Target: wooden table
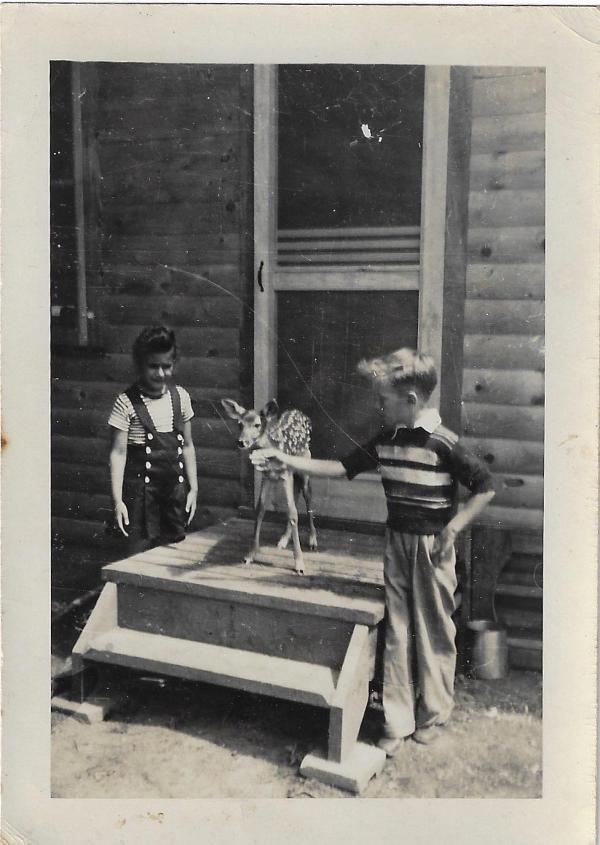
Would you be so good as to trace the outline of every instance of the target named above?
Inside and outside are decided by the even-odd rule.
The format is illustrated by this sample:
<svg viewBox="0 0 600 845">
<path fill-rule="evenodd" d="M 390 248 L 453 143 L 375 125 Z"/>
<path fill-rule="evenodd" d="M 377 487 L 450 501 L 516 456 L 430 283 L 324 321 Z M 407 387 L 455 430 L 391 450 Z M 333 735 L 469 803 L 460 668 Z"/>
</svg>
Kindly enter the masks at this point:
<svg viewBox="0 0 600 845">
<path fill-rule="evenodd" d="M 369 681 L 374 677 L 377 630 L 384 613 L 382 578 L 383 537 L 328 531 L 320 532 L 320 552 L 305 554 L 306 576 L 294 574 L 292 552 L 276 550 L 277 526 L 264 525 L 264 545 L 253 566 L 243 566 L 242 560 L 251 543 L 252 525 L 246 520 L 232 520 L 225 525 L 189 535 L 183 543 L 162 546 L 103 568 L 106 585 L 90 618 L 73 651 L 74 669 L 82 671 L 89 663 L 110 664 L 221 685 L 329 709 L 327 755 L 310 754 L 302 761 L 301 773 L 359 793 L 382 766 L 386 756 L 379 749 L 356 742 L 368 700 Z"/>
</svg>

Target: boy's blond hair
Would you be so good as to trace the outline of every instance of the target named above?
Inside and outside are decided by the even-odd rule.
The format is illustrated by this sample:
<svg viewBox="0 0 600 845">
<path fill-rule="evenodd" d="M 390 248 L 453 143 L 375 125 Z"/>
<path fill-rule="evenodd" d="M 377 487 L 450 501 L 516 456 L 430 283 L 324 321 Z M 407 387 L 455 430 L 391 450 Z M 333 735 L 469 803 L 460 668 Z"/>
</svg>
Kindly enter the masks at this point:
<svg viewBox="0 0 600 845">
<path fill-rule="evenodd" d="M 357 367 L 359 373 L 372 379 L 379 383 L 395 387 L 414 387 L 425 400 L 429 399 L 437 383 L 437 374 L 433 358 L 428 355 L 409 348 L 402 348 L 381 357 L 360 361 Z"/>
</svg>

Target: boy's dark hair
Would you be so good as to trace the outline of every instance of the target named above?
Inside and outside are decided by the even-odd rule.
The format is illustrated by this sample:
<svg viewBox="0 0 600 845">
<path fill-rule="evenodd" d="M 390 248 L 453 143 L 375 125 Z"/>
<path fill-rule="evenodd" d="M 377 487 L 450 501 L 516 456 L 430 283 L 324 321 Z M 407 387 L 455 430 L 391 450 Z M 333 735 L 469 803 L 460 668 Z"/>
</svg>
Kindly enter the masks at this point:
<svg viewBox="0 0 600 845">
<path fill-rule="evenodd" d="M 357 365 L 358 372 L 373 379 L 382 384 L 386 384 L 392 387 L 406 386 L 415 388 L 424 399 L 429 399 L 437 383 L 437 374 L 433 358 L 428 355 L 409 348 L 402 348 L 379 358 L 368 360 L 363 360 Z"/>
<path fill-rule="evenodd" d="M 177 359 L 177 346 L 174 331 L 164 326 L 154 326 L 145 328 L 135 340 L 132 349 L 133 358 L 136 365 L 140 366 L 149 355 L 155 353 L 165 353 L 173 350 L 173 358 Z"/>
</svg>

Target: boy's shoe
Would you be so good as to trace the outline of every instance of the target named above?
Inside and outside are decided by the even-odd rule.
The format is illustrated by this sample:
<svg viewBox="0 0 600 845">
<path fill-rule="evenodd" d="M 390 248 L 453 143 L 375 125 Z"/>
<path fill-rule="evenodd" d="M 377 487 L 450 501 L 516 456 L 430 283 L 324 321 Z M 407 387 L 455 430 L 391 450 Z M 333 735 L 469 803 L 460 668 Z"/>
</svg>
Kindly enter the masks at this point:
<svg viewBox="0 0 600 845">
<path fill-rule="evenodd" d="M 426 745 L 428 746 L 438 742 L 442 736 L 443 726 L 434 725 L 429 727 L 421 728 L 417 729 L 412 735 L 412 739 L 419 744 Z"/>
<path fill-rule="evenodd" d="M 406 737 L 388 737 L 384 736 L 379 740 L 378 745 L 379 748 L 385 751 L 387 757 L 392 758 L 398 755 L 403 749 Z"/>
</svg>

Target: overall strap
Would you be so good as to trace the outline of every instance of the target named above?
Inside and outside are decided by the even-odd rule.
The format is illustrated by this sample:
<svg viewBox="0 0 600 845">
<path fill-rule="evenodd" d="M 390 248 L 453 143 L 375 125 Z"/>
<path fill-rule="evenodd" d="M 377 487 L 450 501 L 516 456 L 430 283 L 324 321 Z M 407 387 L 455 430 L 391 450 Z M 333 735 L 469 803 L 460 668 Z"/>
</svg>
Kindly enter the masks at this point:
<svg viewBox="0 0 600 845">
<path fill-rule="evenodd" d="M 132 404 L 135 412 L 143 426 L 145 430 L 150 432 L 155 433 L 155 427 L 151 417 L 142 399 L 138 386 L 134 384 L 128 388 L 125 392 Z"/>
<path fill-rule="evenodd" d="M 183 424 L 180 396 L 176 386 L 169 382 L 168 386 L 170 393 L 173 412 L 173 431 L 181 431 Z"/>
</svg>

